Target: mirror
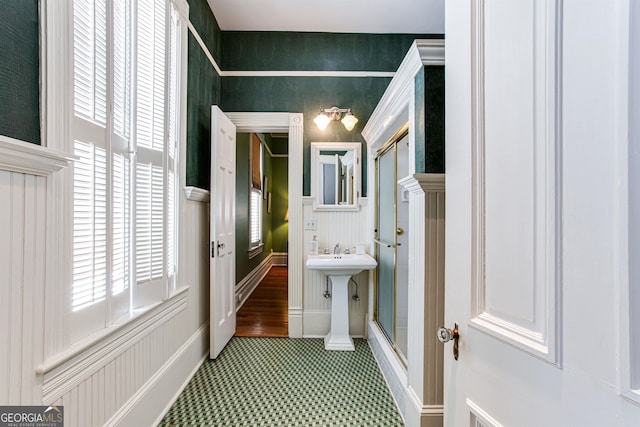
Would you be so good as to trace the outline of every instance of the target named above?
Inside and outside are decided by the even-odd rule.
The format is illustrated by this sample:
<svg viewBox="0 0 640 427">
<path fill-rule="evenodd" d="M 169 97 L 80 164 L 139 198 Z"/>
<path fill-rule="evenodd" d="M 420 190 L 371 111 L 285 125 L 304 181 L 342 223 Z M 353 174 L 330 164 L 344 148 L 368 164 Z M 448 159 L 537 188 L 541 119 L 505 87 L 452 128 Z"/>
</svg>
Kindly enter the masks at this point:
<svg viewBox="0 0 640 427">
<path fill-rule="evenodd" d="M 311 195 L 314 199 L 314 210 L 359 210 L 358 199 L 360 191 L 360 161 L 361 143 L 319 143 L 311 142 Z"/>
</svg>

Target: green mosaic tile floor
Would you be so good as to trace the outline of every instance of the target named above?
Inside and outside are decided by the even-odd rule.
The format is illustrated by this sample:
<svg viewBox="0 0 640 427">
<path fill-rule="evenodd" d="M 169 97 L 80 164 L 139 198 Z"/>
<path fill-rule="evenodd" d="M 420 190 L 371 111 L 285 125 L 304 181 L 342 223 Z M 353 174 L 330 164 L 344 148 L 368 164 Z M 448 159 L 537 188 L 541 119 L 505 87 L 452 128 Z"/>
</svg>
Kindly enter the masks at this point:
<svg viewBox="0 0 640 427">
<path fill-rule="evenodd" d="M 160 427 L 177 426 L 378 426 L 390 427 L 404 425 L 366 341 L 355 340 L 356 348 L 355 352 L 325 351 L 322 339 L 252 338 L 234 337 L 216 361 L 206 360 L 160 423 Z"/>
</svg>

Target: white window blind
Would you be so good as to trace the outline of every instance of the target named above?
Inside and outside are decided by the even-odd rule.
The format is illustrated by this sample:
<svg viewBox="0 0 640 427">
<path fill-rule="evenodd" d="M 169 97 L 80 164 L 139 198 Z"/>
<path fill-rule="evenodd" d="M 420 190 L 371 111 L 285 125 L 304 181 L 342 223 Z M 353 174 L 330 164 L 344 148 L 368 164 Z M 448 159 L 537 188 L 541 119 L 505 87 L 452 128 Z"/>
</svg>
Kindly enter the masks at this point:
<svg viewBox="0 0 640 427">
<path fill-rule="evenodd" d="M 136 143 L 138 148 L 143 147 L 160 151 L 164 150 L 165 120 L 165 95 L 167 91 L 165 84 L 166 56 L 165 35 L 166 7 L 164 0 L 148 0 L 138 2 L 137 25 L 138 30 L 137 45 L 137 70 L 136 89 L 137 95 L 136 104 L 137 108 L 136 123 Z"/>
<path fill-rule="evenodd" d="M 74 154 L 80 158 L 74 163 L 74 221 L 73 244 L 73 276 L 72 307 L 74 311 L 105 299 L 107 283 L 107 220 L 106 197 L 106 155 L 105 150 L 94 145 L 76 141 Z"/>
<path fill-rule="evenodd" d="M 249 216 L 250 235 L 249 250 L 257 249 L 262 244 L 262 205 L 263 193 L 268 189 L 262 188 L 263 174 L 263 166 L 262 162 L 263 154 L 263 149 L 261 141 L 257 134 L 250 134 L 250 193 Z"/>
<path fill-rule="evenodd" d="M 250 196 L 250 247 L 255 247 L 261 243 L 262 229 L 262 194 L 260 190 L 250 189 Z"/>
<path fill-rule="evenodd" d="M 123 155 L 115 154 L 113 158 L 113 174 L 112 237 L 112 249 L 113 253 L 112 260 L 112 269 L 113 273 L 112 282 L 112 295 L 117 295 L 129 288 L 130 280 L 130 274 L 129 263 L 131 258 L 130 253 L 130 167 L 129 159 Z"/>
<path fill-rule="evenodd" d="M 181 68 L 184 60 L 182 50 L 185 46 L 187 3 L 181 0 L 151 0 L 140 2 L 128 0 L 73 0 L 73 113 L 70 130 L 78 160 L 74 164 L 73 185 L 73 278 L 71 296 L 71 308 L 79 331 L 71 332 L 75 339 L 108 325 L 133 307 L 147 304 L 166 297 L 175 284 L 177 249 L 177 147 L 180 133 L 180 108 L 184 95 L 180 93 Z M 142 295 L 131 284 L 137 283 L 155 291 Z M 181 16 L 173 1 L 180 3 Z"/>
<path fill-rule="evenodd" d="M 128 0 L 113 0 L 113 132 L 128 141 L 130 135 L 131 85 L 131 32 L 132 34 L 130 4 Z"/>
<path fill-rule="evenodd" d="M 170 20 L 166 15 L 166 4 L 164 0 L 138 2 L 137 79 L 136 100 L 137 104 L 136 121 L 136 144 L 137 150 L 136 175 L 136 280 L 138 284 L 153 282 L 158 283 L 173 276 L 174 255 L 175 185 L 174 161 L 176 138 L 172 135 L 175 131 L 176 109 L 170 106 L 176 102 L 175 90 L 177 86 L 173 81 L 176 75 L 177 64 L 173 60 L 174 52 L 174 34 L 177 21 L 174 17 L 172 6 Z"/>
<path fill-rule="evenodd" d="M 71 306 L 73 311 L 78 311 L 105 300 L 109 281 L 108 258 L 108 204 L 107 198 L 109 171 L 106 128 L 107 94 L 107 43 L 106 0 L 75 0 L 73 6 L 73 51 L 74 113 L 71 123 L 71 132 L 74 142 L 74 152 L 79 158 L 74 165 L 74 181 L 73 185 L 74 201 L 73 250 L 73 281 Z"/>
<path fill-rule="evenodd" d="M 163 277 L 163 253 L 164 239 L 163 172 L 162 167 L 150 164 L 138 163 L 136 175 L 136 277 L 139 284 Z"/>
<path fill-rule="evenodd" d="M 103 125 L 106 123 L 107 74 L 106 0 L 75 0 L 73 5 L 74 39 L 74 106 L 75 114 Z"/>
</svg>

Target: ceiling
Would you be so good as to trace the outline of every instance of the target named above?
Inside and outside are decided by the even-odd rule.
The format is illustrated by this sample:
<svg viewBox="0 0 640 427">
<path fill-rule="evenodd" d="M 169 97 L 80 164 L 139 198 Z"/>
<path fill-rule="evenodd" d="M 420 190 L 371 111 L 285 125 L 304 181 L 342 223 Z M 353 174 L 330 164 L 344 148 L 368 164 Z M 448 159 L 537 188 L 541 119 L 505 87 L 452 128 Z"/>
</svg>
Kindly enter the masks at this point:
<svg viewBox="0 0 640 427">
<path fill-rule="evenodd" d="M 423 33 L 444 34 L 444 0 L 325 0 L 321 1 L 303 0 L 207 0 L 222 30 L 259 31 L 297 31 L 355 33 Z"/>
</svg>

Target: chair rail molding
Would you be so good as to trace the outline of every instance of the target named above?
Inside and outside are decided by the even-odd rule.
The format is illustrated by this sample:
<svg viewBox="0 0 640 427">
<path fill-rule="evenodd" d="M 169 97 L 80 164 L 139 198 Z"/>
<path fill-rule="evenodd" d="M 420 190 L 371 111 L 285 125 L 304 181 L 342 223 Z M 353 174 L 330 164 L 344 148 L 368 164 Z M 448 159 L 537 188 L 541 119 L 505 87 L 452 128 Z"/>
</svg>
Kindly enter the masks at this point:
<svg viewBox="0 0 640 427">
<path fill-rule="evenodd" d="M 75 157 L 61 152 L 6 136 L 0 134 L 0 170 L 23 173 L 32 175 L 45 176 L 62 169 L 71 164 Z"/>
<path fill-rule="evenodd" d="M 200 188 L 192 186 L 184 186 L 184 190 L 187 200 L 206 203 L 210 202 L 210 191 Z"/>
</svg>

